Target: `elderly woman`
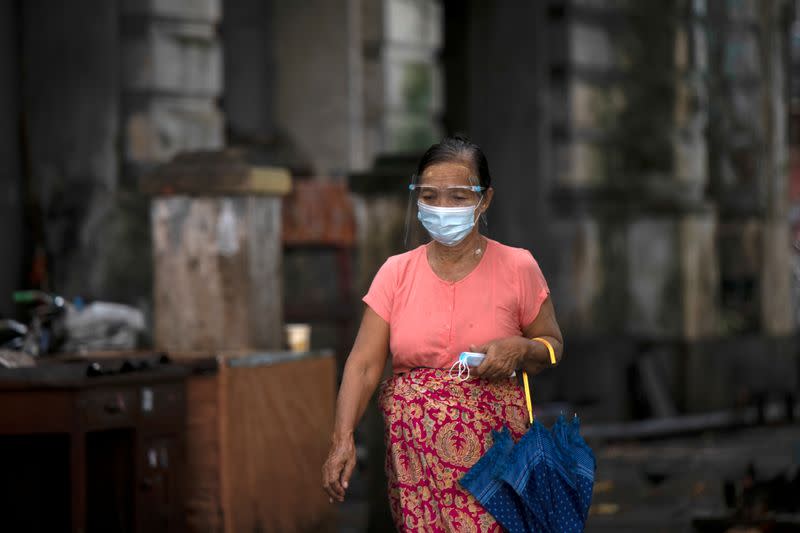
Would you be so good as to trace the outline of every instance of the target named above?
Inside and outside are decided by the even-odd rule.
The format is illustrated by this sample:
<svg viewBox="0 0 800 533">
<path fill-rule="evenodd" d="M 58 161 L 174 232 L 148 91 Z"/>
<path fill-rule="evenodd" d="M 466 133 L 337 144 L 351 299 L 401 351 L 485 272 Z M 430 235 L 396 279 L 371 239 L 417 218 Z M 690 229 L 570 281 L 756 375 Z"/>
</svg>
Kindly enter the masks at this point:
<svg viewBox="0 0 800 533">
<path fill-rule="evenodd" d="M 379 270 L 363 300 L 367 304 L 357 337 L 345 367 L 339 394 L 331 449 L 323 470 L 324 487 L 332 500 L 343 501 L 356 460 L 353 432 L 379 382 L 390 351 L 394 375 L 382 383 L 379 398 L 385 421 L 390 507 L 399 531 L 501 531 L 501 527 L 459 483 L 461 477 L 492 444 L 491 431 L 507 425 L 516 440 L 527 430 L 528 417 L 523 393 L 512 374 L 518 369 L 533 375 L 553 364 L 549 348 L 553 348 L 557 362 L 563 353 L 563 343 L 546 282 L 534 257 L 526 250 L 507 246 L 481 235 L 477 222 L 490 206 L 494 192 L 486 158 L 479 147 L 462 137 L 450 137 L 431 147 L 421 158 L 412 188 L 420 222 L 433 239 L 430 243 L 388 259 Z M 484 361 L 467 376 L 448 372 L 464 350 L 486 354 Z"/>
</svg>

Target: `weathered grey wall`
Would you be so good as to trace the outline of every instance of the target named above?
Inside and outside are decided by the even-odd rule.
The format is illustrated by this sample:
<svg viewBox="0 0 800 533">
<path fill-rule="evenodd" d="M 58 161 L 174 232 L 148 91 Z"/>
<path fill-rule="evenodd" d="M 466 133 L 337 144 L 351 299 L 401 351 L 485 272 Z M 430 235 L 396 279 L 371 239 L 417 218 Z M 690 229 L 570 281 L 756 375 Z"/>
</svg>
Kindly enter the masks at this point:
<svg viewBox="0 0 800 533">
<path fill-rule="evenodd" d="M 716 297 L 718 284 L 714 246 L 715 213 L 702 197 L 707 179 L 705 138 L 706 96 L 703 73 L 707 63 L 701 13 L 695 13 L 688 2 L 672 1 L 653 5 L 577 2 L 548 10 L 549 56 L 547 147 L 552 163 L 544 175 L 551 181 L 546 200 L 551 207 L 554 250 L 553 293 L 564 327 L 572 333 L 595 335 L 610 332 L 666 338 L 695 338 L 716 334 Z"/>
<path fill-rule="evenodd" d="M 225 53 L 224 69 L 224 106 L 229 140 L 258 141 L 269 142 L 274 134 L 275 121 L 274 100 L 276 79 L 272 0 L 224 0 L 221 30 Z"/>
<path fill-rule="evenodd" d="M 133 303 L 146 309 L 150 305 L 152 285 L 152 266 L 149 214 L 149 199 L 138 192 L 137 183 L 139 176 L 183 150 L 214 149 L 224 146 L 223 116 L 218 107 L 218 99 L 222 92 L 222 53 L 217 27 L 221 14 L 221 0 L 123 0 L 121 4 L 120 21 L 121 97 L 121 182 L 109 231 L 115 242 L 125 243 L 107 257 L 110 282 L 106 288 L 106 297 Z"/>
<path fill-rule="evenodd" d="M 719 235 L 723 325 L 727 333 L 762 331 L 778 335 L 790 334 L 795 328 L 791 317 L 790 260 L 787 172 L 788 163 L 786 126 L 789 100 L 786 89 L 787 60 L 786 35 L 790 2 L 762 2 L 748 0 L 734 3 L 710 2 L 708 15 L 713 31 L 709 40 L 709 85 L 714 97 L 709 99 L 709 195 L 719 207 L 720 229 Z"/>
<path fill-rule="evenodd" d="M 469 76 L 464 90 L 468 95 L 468 133 L 483 149 L 487 156 L 494 179 L 495 195 L 493 204 L 488 214 L 489 235 L 507 244 L 529 248 L 539 261 L 546 275 L 552 271 L 554 265 L 549 222 L 551 215 L 548 199 L 549 187 L 547 153 L 544 142 L 549 126 L 542 99 L 546 96 L 546 57 L 544 30 L 545 4 L 538 2 L 519 2 L 512 0 L 502 0 L 497 2 L 472 2 L 467 48 L 469 55 Z"/>
<path fill-rule="evenodd" d="M 388 153 L 420 153 L 441 137 L 441 115 L 444 107 L 441 60 L 439 56 L 443 39 L 443 9 L 441 0 L 371 0 L 362 2 L 365 146 L 366 160 L 370 161 L 377 155 Z"/>
<path fill-rule="evenodd" d="M 273 7 L 275 36 L 276 80 L 275 100 L 276 126 L 303 153 L 308 154 L 315 172 L 322 175 L 344 175 L 351 169 L 363 166 L 361 71 L 362 60 L 360 14 L 360 0 L 301 0 L 290 2 L 276 2 Z"/>
<path fill-rule="evenodd" d="M 0 243 L 0 309 L 0 316 L 11 314 L 12 308 L 11 291 L 19 287 L 23 247 L 22 202 L 19 134 L 19 66 L 17 60 L 17 30 L 15 21 L 16 15 L 13 2 L 1 2 L 0 7 Z"/>
<path fill-rule="evenodd" d="M 14 67 L 14 51 L 4 42 L 2 66 L 20 87 L 26 152 L 30 160 L 30 177 L 25 186 L 31 190 L 33 224 L 40 227 L 48 262 L 48 288 L 69 297 L 78 295 L 147 305 L 151 276 L 147 199 L 135 190 L 138 175 L 184 149 L 222 147 L 223 120 L 216 103 L 222 88 L 221 54 L 216 26 L 220 16 L 219 0 L 90 1 L 71 6 L 36 0 L 18 3 L 21 12 L 15 16 L 6 2 L 1 24 L 16 25 L 21 37 L 20 68 Z M 15 119 L 11 115 L 2 125 L 3 185 L 11 183 L 5 172 L 17 173 Z M 14 116 L 12 84 L 3 84 L 0 108 Z M 3 294 L 17 274 L 2 272 Z M 3 29 L 2 39 L 13 44 L 14 31 Z M 11 206 L 0 217 L 18 220 Z M 11 201 L 18 195 L 9 189 L 2 202 Z M 1 269 L 11 269 L 18 261 L 10 259 Z M 15 253 L 22 253 L 22 245 L 11 244 Z M 14 239 L 23 232 L 13 231 Z"/>
<path fill-rule="evenodd" d="M 117 182 L 118 162 L 116 151 L 118 139 L 119 61 L 117 3 L 104 0 L 89 0 L 78 3 L 54 3 L 43 0 L 22 1 L 22 18 L 20 25 L 23 36 L 24 83 L 22 89 L 31 162 L 31 180 L 41 212 L 47 254 L 53 260 L 49 263 L 52 288 L 70 296 L 79 294 L 89 297 L 101 296 L 104 282 L 104 258 L 108 244 L 103 230 Z"/>
<path fill-rule="evenodd" d="M 217 103 L 223 88 L 222 51 L 217 26 L 221 16 L 221 0 L 125 0 L 122 4 L 121 21 L 123 105 L 122 109 L 123 149 L 122 154 L 127 178 L 133 178 L 184 150 L 221 148 L 224 144 L 224 120 Z"/>
</svg>

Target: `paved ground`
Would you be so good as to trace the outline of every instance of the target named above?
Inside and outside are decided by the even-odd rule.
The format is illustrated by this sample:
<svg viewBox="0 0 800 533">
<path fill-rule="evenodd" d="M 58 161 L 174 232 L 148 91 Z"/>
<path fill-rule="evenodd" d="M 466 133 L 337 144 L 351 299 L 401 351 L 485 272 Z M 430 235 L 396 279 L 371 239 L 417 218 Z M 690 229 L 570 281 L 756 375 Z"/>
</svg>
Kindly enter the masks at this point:
<svg viewBox="0 0 800 533">
<path fill-rule="evenodd" d="M 770 477 L 794 465 L 800 467 L 800 424 L 789 426 L 763 427 L 727 432 L 718 432 L 676 439 L 608 445 L 593 447 L 599 463 L 592 509 L 586 529 L 588 533 L 624 532 L 673 533 L 692 533 L 691 521 L 694 516 L 724 512 L 723 479 L 741 479 L 749 462 L 754 464 L 757 476 Z M 366 533 L 368 514 L 366 472 L 362 469 L 354 475 L 348 500 L 338 508 L 339 533 Z"/>
<path fill-rule="evenodd" d="M 692 518 L 701 515 L 714 515 L 725 514 L 723 483 L 725 479 L 743 479 L 749 462 L 754 465 L 757 479 L 770 478 L 800 464 L 800 425 L 764 427 L 702 435 L 686 438 L 638 443 L 611 445 L 595 448 L 598 467 L 592 514 L 587 525 L 587 533 L 603 532 L 646 531 L 650 533 L 665 532 L 690 532 Z"/>
</svg>

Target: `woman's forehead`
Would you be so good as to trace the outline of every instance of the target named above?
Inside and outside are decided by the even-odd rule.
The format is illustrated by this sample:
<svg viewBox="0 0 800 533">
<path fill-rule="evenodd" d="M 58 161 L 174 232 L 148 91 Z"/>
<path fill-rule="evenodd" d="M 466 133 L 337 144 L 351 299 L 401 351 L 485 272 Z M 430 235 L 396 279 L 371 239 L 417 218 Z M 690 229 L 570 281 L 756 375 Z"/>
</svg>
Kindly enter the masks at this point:
<svg viewBox="0 0 800 533">
<path fill-rule="evenodd" d="M 468 163 L 455 161 L 456 162 L 441 162 L 430 165 L 426 167 L 420 179 L 420 184 L 433 185 L 473 185 L 476 180 L 472 168 Z"/>
</svg>

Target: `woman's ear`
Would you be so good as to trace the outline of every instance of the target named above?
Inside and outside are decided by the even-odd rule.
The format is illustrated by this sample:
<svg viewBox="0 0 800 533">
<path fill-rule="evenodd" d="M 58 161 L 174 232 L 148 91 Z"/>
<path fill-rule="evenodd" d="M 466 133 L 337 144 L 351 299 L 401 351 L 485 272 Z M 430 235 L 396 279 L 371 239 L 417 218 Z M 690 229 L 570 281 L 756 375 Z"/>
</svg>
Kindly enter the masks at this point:
<svg viewBox="0 0 800 533">
<path fill-rule="evenodd" d="M 490 205 L 493 198 L 494 189 L 490 187 L 486 191 L 480 206 L 480 215 L 484 214 L 488 209 Z"/>
</svg>

